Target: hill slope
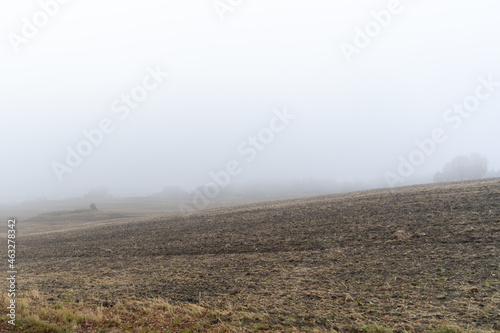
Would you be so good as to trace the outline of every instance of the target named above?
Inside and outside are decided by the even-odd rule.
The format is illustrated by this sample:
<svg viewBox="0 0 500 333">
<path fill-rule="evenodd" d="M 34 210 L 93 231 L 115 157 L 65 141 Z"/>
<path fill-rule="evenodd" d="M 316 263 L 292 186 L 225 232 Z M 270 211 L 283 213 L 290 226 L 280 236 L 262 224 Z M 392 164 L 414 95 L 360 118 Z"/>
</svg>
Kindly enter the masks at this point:
<svg viewBox="0 0 500 333">
<path fill-rule="evenodd" d="M 390 190 L 379 190 L 204 211 L 190 215 L 148 218 L 132 222 L 128 220 L 84 229 L 31 234 L 26 230 L 18 251 L 22 292 L 38 290 L 47 304 L 65 299 L 69 303 L 110 306 L 130 300 L 142 301 L 161 297 L 181 306 L 186 303 L 197 303 L 209 312 L 195 320 L 197 326 L 175 325 L 167 320 L 154 326 L 175 331 L 188 327 L 195 331 L 221 331 L 223 327 L 277 331 L 299 329 L 304 330 L 360 330 L 363 325 L 373 323 L 399 330 L 429 330 L 446 324 L 471 329 L 500 330 L 500 179 L 477 182 L 410 187 Z"/>
</svg>

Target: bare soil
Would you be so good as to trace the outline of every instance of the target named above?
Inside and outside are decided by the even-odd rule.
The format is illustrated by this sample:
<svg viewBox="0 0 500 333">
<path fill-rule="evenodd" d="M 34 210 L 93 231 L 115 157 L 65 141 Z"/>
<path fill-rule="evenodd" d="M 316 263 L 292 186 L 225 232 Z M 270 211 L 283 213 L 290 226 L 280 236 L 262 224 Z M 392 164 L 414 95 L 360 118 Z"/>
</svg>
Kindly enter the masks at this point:
<svg viewBox="0 0 500 333">
<path fill-rule="evenodd" d="M 243 312 L 253 315 L 238 321 L 238 330 L 285 331 L 291 329 L 307 332 L 316 329 L 344 331 L 362 331 L 365 325 L 378 324 L 397 331 L 429 331 L 446 325 L 470 331 L 479 330 L 500 331 L 500 179 L 474 182 L 432 185 L 371 191 L 208 210 L 192 214 L 133 219 L 110 212 L 103 215 L 106 223 L 80 217 L 74 219 L 87 222 L 83 228 L 77 228 L 71 219 L 50 218 L 30 225 L 20 220 L 18 247 L 19 289 L 21 293 L 36 289 L 47 297 L 46 302 L 64 301 L 109 307 L 123 300 L 146 300 L 161 297 L 178 304 L 195 303 L 213 309 L 228 309 L 236 316 Z M 232 316 L 225 316 L 224 321 L 230 325 Z M 205 326 L 198 331 L 211 331 L 211 326 Z M 214 329 L 220 323 L 214 319 Z"/>
</svg>

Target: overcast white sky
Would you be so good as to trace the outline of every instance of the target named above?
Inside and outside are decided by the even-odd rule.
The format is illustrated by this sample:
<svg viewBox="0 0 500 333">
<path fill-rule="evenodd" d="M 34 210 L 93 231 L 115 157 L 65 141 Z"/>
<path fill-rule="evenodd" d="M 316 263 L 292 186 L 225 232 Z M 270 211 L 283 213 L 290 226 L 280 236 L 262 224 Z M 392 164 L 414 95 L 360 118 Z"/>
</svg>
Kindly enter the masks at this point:
<svg viewBox="0 0 500 333">
<path fill-rule="evenodd" d="M 435 128 L 444 128 L 450 137 L 414 171 L 416 176 L 435 172 L 456 155 L 477 152 L 488 157 L 491 168 L 500 169 L 498 147 L 500 116 L 500 86 L 457 131 L 442 119 L 446 110 L 474 93 L 480 77 L 492 75 L 500 82 L 500 2 L 494 0 L 462 1 L 432 1 L 401 0 L 402 11 L 348 64 L 340 48 L 342 42 L 353 44 L 357 27 L 363 29 L 373 18 L 370 13 L 387 8 L 390 1 L 342 0 L 243 0 L 220 20 L 211 0 L 170 1 L 166 0 L 73 0 L 61 6 L 56 14 L 15 52 L 8 33 L 22 34 L 23 26 L 42 10 L 38 0 L 0 2 L 0 152 L 0 202 L 40 196 L 54 197 L 82 194 L 92 188 L 105 185 L 113 193 L 145 194 L 169 185 L 177 185 L 189 190 L 210 180 L 208 172 L 223 169 L 229 160 L 240 160 L 243 171 L 234 181 L 280 178 L 329 178 L 339 180 L 384 180 L 385 171 L 396 172 L 400 155 L 407 156 L 416 149 L 415 140 L 427 139 Z M 81 132 L 97 127 L 103 118 L 111 119 L 116 129 L 60 183 L 52 167 L 54 160 L 65 164 L 66 146 L 75 147 L 84 137 Z M 249 163 L 238 153 L 237 146 L 267 126 L 276 107 L 285 107 L 298 117 Z M 170 76 L 123 120 L 112 109 L 113 102 L 142 82 L 148 66 L 170 72 Z"/>
</svg>

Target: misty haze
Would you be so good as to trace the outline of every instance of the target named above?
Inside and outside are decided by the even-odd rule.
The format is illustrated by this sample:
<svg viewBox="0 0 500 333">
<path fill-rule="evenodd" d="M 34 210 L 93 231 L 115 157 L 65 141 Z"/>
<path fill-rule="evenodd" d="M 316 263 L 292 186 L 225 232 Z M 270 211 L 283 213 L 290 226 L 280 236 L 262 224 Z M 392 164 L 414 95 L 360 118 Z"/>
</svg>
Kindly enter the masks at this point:
<svg viewBox="0 0 500 333">
<path fill-rule="evenodd" d="M 0 299 L 0 331 L 33 332 L 403 332 L 492 332 L 500 330 L 500 257 L 500 155 L 498 149 L 500 111 L 499 3 L 493 0 L 424 2 L 404 0 L 281 1 L 215 0 L 182 2 L 151 0 L 96 1 L 32 0 L 0 4 L 0 26 L 4 37 L 0 49 L 0 145 L 3 158 L 0 167 L 0 231 L 3 235 L 5 276 Z"/>
</svg>

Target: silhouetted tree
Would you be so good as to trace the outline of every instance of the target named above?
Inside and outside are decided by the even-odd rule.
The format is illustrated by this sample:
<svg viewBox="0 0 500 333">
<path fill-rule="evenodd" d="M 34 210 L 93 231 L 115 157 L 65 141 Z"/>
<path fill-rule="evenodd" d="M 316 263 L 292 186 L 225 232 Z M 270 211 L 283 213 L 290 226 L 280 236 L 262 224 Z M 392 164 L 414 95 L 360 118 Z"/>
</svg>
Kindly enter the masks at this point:
<svg viewBox="0 0 500 333">
<path fill-rule="evenodd" d="M 95 204 L 93 203 L 90 204 L 90 209 L 93 211 L 97 211 L 98 210 Z"/>
<path fill-rule="evenodd" d="M 434 182 L 440 182 L 463 181 L 467 180 L 480 179 L 484 177 L 488 171 L 488 163 L 487 158 L 479 154 L 473 154 L 469 156 L 459 156 L 455 158 L 450 162 L 445 165 L 443 171 L 436 173 L 434 177 Z"/>
</svg>

